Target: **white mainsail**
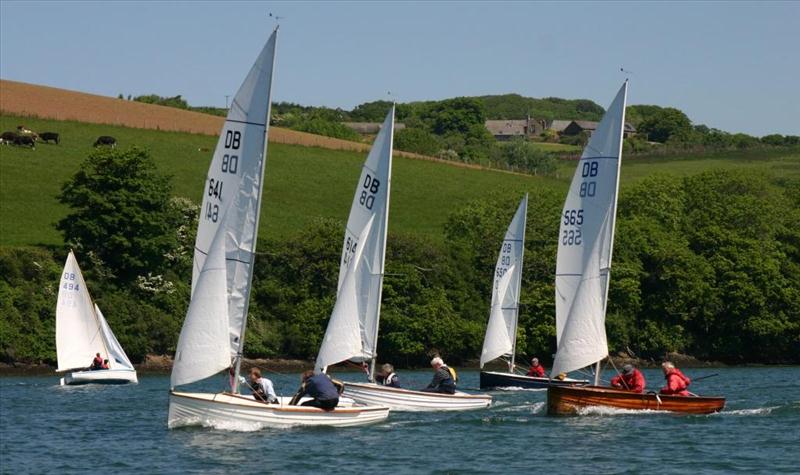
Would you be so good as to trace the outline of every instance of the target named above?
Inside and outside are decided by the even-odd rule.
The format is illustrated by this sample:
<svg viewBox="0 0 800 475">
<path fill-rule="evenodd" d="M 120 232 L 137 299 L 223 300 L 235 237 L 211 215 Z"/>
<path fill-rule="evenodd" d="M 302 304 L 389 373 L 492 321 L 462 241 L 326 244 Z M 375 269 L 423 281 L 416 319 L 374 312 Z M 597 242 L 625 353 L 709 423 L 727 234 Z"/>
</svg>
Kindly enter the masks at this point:
<svg viewBox="0 0 800 475">
<path fill-rule="evenodd" d="M 226 344 L 228 333 L 228 309 L 226 251 L 226 231 L 224 227 L 219 227 L 207 257 L 204 261 L 202 270 L 196 280 L 196 284 L 178 341 L 171 377 L 172 387 L 197 381 L 213 375 L 230 366 L 230 349 Z"/>
<path fill-rule="evenodd" d="M 343 244 L 337 292 L 340 296 L 348 270 L 348 263 L 358 249 L 364 252 L 364 260 L 354 269 L 355 293 L 358 303 L 358 313 L 360 326 L 362 347 L 359 355 L 354 355 L 353 359 L 362 361 L 373 359 L 376 349 L 379 320 L 387 234 L 392 158 L 392 151 L 395 107 L 392 106 L 362 168 L 362 172 L 356 190 L 348 220 Z M 371 221 L 372 229 L 361 243 L 360 237 Z"/>
<path fill-rule="evenodd" d="M 612 253 L 627 92 L 627 80 L 621 88 L 592 136 L 579 161 L 561 216 L 556 275 L 556 327 L 558 348 L 551 374 L 573 371 L 601 360 L 608 354 L 604 323 Z"/>
<path fill-rule="evenodd" d="M 61 276 L 56 313 L 56 343 L 58 366 L 57 371 L 65 371 L 78 368 L 85 368 L 90 365 L 95 354 L 99 353 L 103 359 L 108 358 L 109 352 L 100 329 L 97 318 L 94 312 L 94 306 L 74 254 L 70 250 Z"/>
<path fill-rule="evenodd" d="M 269 38 L 233 99 L 209 168 L 203 194 L 203 198 L 195 246 L 192 285 L 193 298 L 212 243 L 221 227 L 226 231 L 226 249 L 228 308 L 227 315 L 230 341 L 229 352 L 233 357 L 239 352 L 247 309 L 258 227 L 271 99 L 277 28 Z"/>
<path fill-rule="evenodd" d="M 109 353 L 109 367 L 112 369 L 135 369 L 126 354 L 124 350 L 116 338 L 99 307 L 95 303 L 94 308 L 105 343 Z"/>
<path fill-rule="evenodd" d="M 363 313 L 358 309 L 361 304 L 357 291 L 357 278 L 360 267 L 366 264 L 363 260 L 363 252 L 366 246 L 356 246 L 355 253 L 349 260 L 346 266 L 344 276 L 316 361 L 315 370 L 319 372 L 324 371 L 328 366 L 345 360 L 362 356 L 363 352 L 362 334 L 359 316 Z M 358 242 L 366 242 L 368 238 L 374 222 L 374 217 L 371 217 L 362 231 L 358 238 Z"/>
<path fill-rule="evenodd" d="M 520 296 L 528 197 L 527 193 L 519 206 L 507 230 L 498 258 L 495 270 L 492 296 L 491 311 L 480 359 L 481 368 L 488 362 L 504 355 L 513 355 L 515 351 L 519 300 Z"/>
</svg>

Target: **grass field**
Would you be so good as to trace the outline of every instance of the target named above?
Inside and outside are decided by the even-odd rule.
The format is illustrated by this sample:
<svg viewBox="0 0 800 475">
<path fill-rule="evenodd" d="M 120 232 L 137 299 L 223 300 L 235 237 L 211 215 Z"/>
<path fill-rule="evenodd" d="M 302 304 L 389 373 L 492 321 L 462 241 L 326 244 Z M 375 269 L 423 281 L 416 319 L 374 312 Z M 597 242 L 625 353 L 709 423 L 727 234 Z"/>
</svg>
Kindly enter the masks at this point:
<svg viewBox="0 0 800 475">
<path fill-rule="evenodd" d="M 0 116 L 0 131 L 13 130 L 20 123 L 40 132 L 53 131 L 62 135 L 61 145 L 39 144 L 35 150 L 6 146 L 0 147 L 0 245 L 60 245 L 63 239 L 53 225 L 68 212 L 56 199 L 63 183 L 71 177 L 91 150 L 93 141 L 101 134 L 117 137 L 120 147 L 139 145 L 149 149 L 162 171 L 173 176 L 175 194 L 188 197 L 199 203 L 211 152 L 216 142 L 216 138 L 205 135 L 137 129 L 74 122 Z M 286 237 L 301 229 L 317 216 L 329 217 L 345 221 L 362 164 L 367 154 L 292 145 L 270 144 L 265 180 L 261 235 L 276 238 Z M 441 240 L 444 223 L 448 215 L 470 200 L 498 193 L 517 195 L 543 187 L 565 192 L 575 166 L 575 161 L 560 162 L 557 178 L 544 178 L 457 167 L 442 163 L 395 157 L 392 185 L 390 232 L 423 234 L 435 240 Z M 712 169 L 738 168 L 780 175 L 800 176 L 800 153 L 776 153 L 761 151 L 703 158 L 641 158 L 623 159 L 621 189 L 642 178 L 657 173 L 688 175 Z"/>
<path fill-rule="evenodd" d="M 91 150 L 93 141 L 100 135 L 111 135 L 117 138 L 119 147 L 138 145 L 149 149 L 162 171 L 172 175 L 175 194 L 188 197 L 199 204 L 205 176 L 212 152 L 197 149 L 214 149 L 216 138 L 205 135 L 147 130 L 72 122 L 0 116 L 0 131 L 13 130 L 20 123 L 40 132 L 51 131 L 61 133 L 61 145 L 40 144 L 33 150 L 14 147 L 0 147 L 0 245 L 60 244 L 63 238 L 53 225 L 68 212 L 56 199 L 63 183 L 71 177 Z M 311 220 L 319 216 L 346 220 L 356 183 L 366 154 L 270 143 L 260 235 L 276 238 L 285 237 L 304 227 Z M 457 167 L 435 162 L 395 157 L 393 170 L 390 232 L 418 232 L 437 240 L 441 239 L 443 225 L 448 215 L 467 201 L 498 191 L 519 195 L 539 187 L 564 187 L 558 180 Z"/>
</svg>

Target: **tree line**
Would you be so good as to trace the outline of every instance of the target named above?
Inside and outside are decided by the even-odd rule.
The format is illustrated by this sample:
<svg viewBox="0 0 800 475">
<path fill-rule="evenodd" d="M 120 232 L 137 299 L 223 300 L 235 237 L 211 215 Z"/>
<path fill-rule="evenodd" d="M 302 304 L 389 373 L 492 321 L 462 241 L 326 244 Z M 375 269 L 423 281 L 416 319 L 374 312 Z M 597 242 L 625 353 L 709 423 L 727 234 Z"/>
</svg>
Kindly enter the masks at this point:
<svg viewBox="0 0 800 475">
<path fill-rule="evenodd" d="M 610 352 L 633 350 L 639 356 L 656 358 L 671 350 L 722 362 L 800 363 L 800 193 L 800 180 L 738 171 L 714 171 L 686 177 L 654 176 L 622 189 L 620 199 L 607 319 Z M 58 225 L 67 244 L 63 247 L 0 248 L 0 359 L 7 362 L 54 362 L 55 307 L 61 270 L 68 248 L 74 248 L 92 293 L 128 354 L 137 363 L 148 354 L 171 354 L 189 303 L 192 253 L 199 205 L 173 195 L 170 178 L 160 175 L 146 150 L 96 150 L 62 189 L 61 199 L 70 212 Z M 381 359 L 402 366 L 424 365 L 434 351 L 457 363 L 478 358 L 488 317 L 493 270 L 504 232 L 521 197 L 496 194 L 466 204 L 447 218 L 442 241 L 392 231 L 390 221 L 378 351 Z M 287 240 L 259 239 L 246 344 L 247 357 L 314 358 L 334 303 L 344 221 L 320 218 Z M 549 359 L 555 350 L 554 271 L 563 192 L 541 189 L 530 192 L 518 341 L 518 354 Z"/>
</svg>

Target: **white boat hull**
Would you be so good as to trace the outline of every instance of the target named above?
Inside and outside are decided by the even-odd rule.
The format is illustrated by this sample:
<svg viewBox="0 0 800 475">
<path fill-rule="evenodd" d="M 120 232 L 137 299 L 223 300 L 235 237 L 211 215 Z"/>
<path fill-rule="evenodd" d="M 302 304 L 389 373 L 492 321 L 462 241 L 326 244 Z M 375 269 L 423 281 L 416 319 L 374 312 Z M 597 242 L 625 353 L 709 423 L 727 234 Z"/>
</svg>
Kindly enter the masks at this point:
<svg viewBox="0 0 800 475">
<path fill-rule="evenodd" d="M 280 398 L 280 404 L 269 404 L 257 401 L 250 396 L 236 395 L 229 393 L 188 393 L 171 391 L 168 419 L 168 427 L 198 426 L 247 430 L 254 430 L 264 428 L 284 428 L 300 426 L 321 426 L 344 427 L 367 425 L 385 420 L 390 412 L 387 406 L 366 406 L 354 404 L 346 399 L 340 400 L 340 405 L 332 411 L 325 411 L 318 408 L 288 405 L 290 398 Z"/>
<path fill-rule="evenodd" d="M 60 385 L 106 384 L 117 384 L 138 383 L 137 375 L 135 370 L 121 369 L 109 369 L 107 370 L 79 371 L 68 372 L 60 381 Z"/>
<path fill-rule="evenodd" d="M 417 391 L 383 386 L 372 383 L 355 383 L 345 382 L 345 388 L 344 395 L 349 397 L 362 404 L 387 406 L 395 411 L 454 411 L 471 410 L 489 407 L 492 401 L 492 396 L 485 394 L 470 394 L 457 391 L 455 395 Z"/>
</svg>

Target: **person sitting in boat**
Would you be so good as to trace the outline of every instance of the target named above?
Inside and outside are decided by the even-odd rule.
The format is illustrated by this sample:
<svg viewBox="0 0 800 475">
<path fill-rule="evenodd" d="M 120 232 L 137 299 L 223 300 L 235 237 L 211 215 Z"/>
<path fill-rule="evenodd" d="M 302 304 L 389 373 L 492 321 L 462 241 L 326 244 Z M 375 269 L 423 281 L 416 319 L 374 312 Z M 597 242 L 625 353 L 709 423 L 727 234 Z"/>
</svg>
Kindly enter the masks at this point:
<svg viewBox="0 0 800 475">
<path fill-rule="evenodd" d="M 531 361 L 531 366 L 527 373 L 527 376 L 534 377 L 545 378 L 545 370 L 543 366 L 539 362 L 538 358 L 534 357 Z"/>
<path fill-rule="evenodd" d="M 93 359 L 91 364 L 89 368 L 91 370 L 99 370 L 103 369 L 102 367 L 103 363 L 103 359 L 100 354 L 99 351 Z"/>
<path fill-rule="evenodd" d="M 661 394 L 670 395 L 689 396 L 690 394 L 687 388 L 692 381 L 682 373 L 679 369 L 675 368 L 674 364 L 668 361 L 661 364 L 666 380 L 666 384 L 660 391 Z"/>
<path fill-rule="evenodd" d="M 431 365 L 434 371 L 434 375 L 430 384 L 421 391 L 429 392 L 433 392 L 449 394 L 454 394 L 456 390 L 456 384 L 457 378 L 454 371 L 446 365 L 440 357 L 436 357 L 431 360 Z"/>
<path fill-rule="evenodd" d="M 390 387 L 400 388 L 399 379 L 395 373 L 393 365 L 386 363 L 381 366 L 382 372 L 376 375 L 376 379 L 379 384 Z"/>
<path fill-rule="evenodd" d="M 278 399 L 273 387 L 272 382 L 268 379 L 263 377 L 259 368 L 253 367 L 250 371 L 250 386 L 255 399 L 262 402 L 277 403 Z"/>
<path fill-rule="evenodd" d="M 337 405 L 339 401 L 339 396 L 344 388 L 343 384 L 334 380 L 324 373 L 314 374 L 314 371 L 308 370 L 301 375 L 301 379 L 302 383 L 298 391 L 290 402 L 290 405 L 296 405 L 302 397 L 307 396 L 314 398 L 301 404 L 303 406 L 317 407 L 327 411 L 333 410 Z"/>
<path fill-rule="evenodd" d="M 643 374 L 631 364 L 627 364 L 623 366 L 622 373 L 611 379 L 611 386 L 620 389 L 637 393 L 643 393 L 646 383 Z"/>
<path fill-rule="evenodd" d="M 108 359 L 104 359 L 102 365 L 101 364 L 101 369 L 110 369 L 109 361 Z"/>
</svg>

